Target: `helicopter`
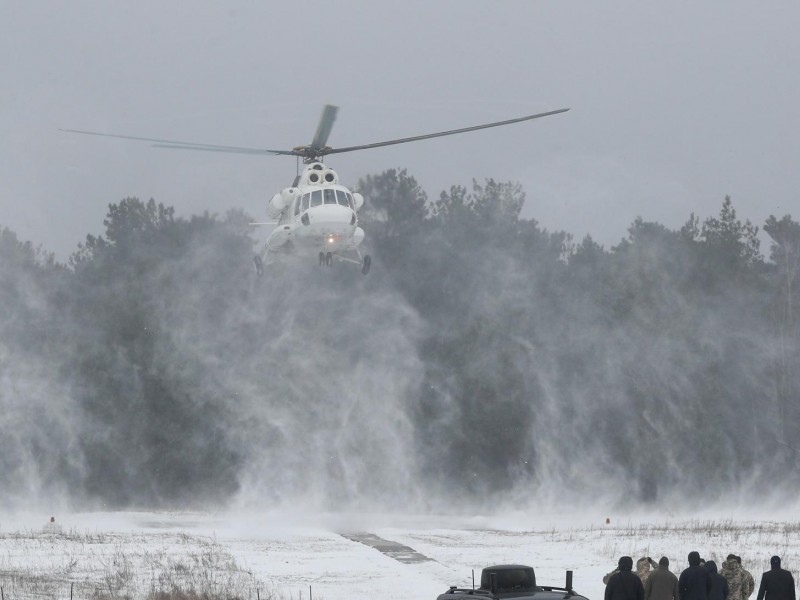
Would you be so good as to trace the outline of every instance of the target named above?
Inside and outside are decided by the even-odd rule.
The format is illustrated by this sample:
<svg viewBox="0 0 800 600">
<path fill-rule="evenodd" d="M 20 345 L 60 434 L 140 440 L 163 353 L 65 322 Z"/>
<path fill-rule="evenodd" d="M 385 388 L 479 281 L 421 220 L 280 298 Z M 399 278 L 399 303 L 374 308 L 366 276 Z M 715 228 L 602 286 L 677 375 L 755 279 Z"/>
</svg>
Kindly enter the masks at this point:
<svg viewBox="0 0 800 600">
<path fill-rule="evenodd" d="M 253 259 L 256 275 L 263 276 L 266 265 L 288 256 L 317 260 L 320 266 L 332 266 L 334 260 L 358 265 L 365 276 L 371 270 L 371 256 L 360 250 L 366 234 L 359 225 L 358 212 L 364 203 L 364 197 L 341 184 L 338 173 L 324 164 L 324 158 L 329 155 L 417 141 L 517 123 L 566 112 L 569 107 L 497 122 L 355 146 L 336 148 L 326 145 L 339 109 L 336 105 L 325 105 L 311 144 L 298 146 L 288 150 L 277 150 L 209 144 L 67 129 L 60 130 L 66 132 L 151 142 L 154 147 L 173 149 L 261 155 L 294 156 L 303 161 L 304 167 L 296 176 L 292 185 L 273 195 L 267 206 L 266 212 L 272 221 L 249 223 L 254 226 L 273 226 L 262 252 Z"/>
</svg>

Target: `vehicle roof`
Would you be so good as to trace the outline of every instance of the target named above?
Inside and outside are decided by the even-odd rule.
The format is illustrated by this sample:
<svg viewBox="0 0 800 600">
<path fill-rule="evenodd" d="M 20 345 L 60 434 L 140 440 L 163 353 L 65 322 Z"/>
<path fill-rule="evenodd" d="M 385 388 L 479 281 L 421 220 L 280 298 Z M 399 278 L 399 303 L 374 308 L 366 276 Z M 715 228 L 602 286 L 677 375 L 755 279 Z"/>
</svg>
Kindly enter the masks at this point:
<svg viewBox="0 0 800 600">
<path fill-rule="evenodd" d="M 529 599 L 536 600 L 563 600 L 567 599 L 576 600 L 587 600 L 585 597 L 578 594 L 572 590 L 568 591 L 563 588 L 553 588 L 549 586 L 537 586 L 536 590 L 531 591 L 517 592 L 501 592 L 494 594 L 487 590 L 477 589 L 473 590 L 469 589 L 451 589 L 444 593 L 439 595 L 437 600 L 455 600 L 459 598 L 476 598 L 480 599 L 484 598 L 494 600 L 508 599 L 521 600 Z"/>
</svg>

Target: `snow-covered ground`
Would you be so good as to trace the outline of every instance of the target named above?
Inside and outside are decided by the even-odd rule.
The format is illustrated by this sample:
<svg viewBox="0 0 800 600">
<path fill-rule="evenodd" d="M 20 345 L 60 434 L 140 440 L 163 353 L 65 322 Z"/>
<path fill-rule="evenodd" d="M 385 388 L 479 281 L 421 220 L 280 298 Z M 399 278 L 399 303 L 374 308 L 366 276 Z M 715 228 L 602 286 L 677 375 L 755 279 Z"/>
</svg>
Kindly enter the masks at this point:
<svg viewBox="0 0 800 600">
<path fill-rule="evenodd" d="M 199 513 L 125 513 L 56 514 L 56 527 L 47 524 L 49 515 L 8 515 L 0 517 L 0 583 L 5 598 L 69 598 L 71 584 L 75 597 L 144 597 L 153 589 L 231 590 L 245 598 L 309 598 L 336 600 L 364 598 L 433 600 L 450 585 L 470 586 L 473 568 L 477 577 L 482 567 L 505 562 L 534 565 L 539 583 L 563 586 L 566 569 L 574 570 L 574 589 L 593 600 L 603 598 L 602 576 L 614 567 L 620 555 L 670 557 L 672 571 L 684 569 L 688 552 L 697 549 L 704 558 L 721 562 L 730 553 L 738 554 L 759 583 L 761 573 L 769 568 L 770 555 L 782 555 L 784 566 L 796 573 L 800 562 L 800 522 L 755 520 L 612 518 L 608 525 L 602 515 L 538 516 L 517 514 L 500 517 L 453 517 L 346 514 L 290 514 L 230 515 Z M 413 563 L 402 562 L 343 535 L 367 532 L 409 547 L 431 560 Z"/>
</svg>

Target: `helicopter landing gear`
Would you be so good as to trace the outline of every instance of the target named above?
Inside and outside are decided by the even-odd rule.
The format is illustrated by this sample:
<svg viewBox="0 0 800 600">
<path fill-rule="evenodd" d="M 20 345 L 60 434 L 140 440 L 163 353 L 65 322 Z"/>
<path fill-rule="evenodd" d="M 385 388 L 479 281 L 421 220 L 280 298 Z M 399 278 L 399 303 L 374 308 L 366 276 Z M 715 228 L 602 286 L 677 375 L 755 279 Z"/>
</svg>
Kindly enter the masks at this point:
<svg viewBox="0 0 800 600">
<path fill-rule="evenodd" d="M 362 274 L 366 275 L 369 271 L 371 266 L 371 259 L 370 255 L 365 255 L 363 259 L 362 270 Z"/>
<path fill-rule="evenodd" d="M 253 259 L 255 270 L 258 277 L 262 277 L 264 273 L 263 261 L 260 256 L 255 256 Z"/>
</svg>

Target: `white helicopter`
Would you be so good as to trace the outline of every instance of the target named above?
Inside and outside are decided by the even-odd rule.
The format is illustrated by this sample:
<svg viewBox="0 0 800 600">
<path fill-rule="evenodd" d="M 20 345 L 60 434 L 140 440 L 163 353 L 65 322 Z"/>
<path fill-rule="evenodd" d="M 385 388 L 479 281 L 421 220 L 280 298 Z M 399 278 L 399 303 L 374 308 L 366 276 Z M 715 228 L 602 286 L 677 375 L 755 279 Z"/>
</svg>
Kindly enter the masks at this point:
<svg viewBox="0 0 800 600">
<path fill-rule="evenodd" d="M 283 256 L 293 256 L 317 259 L 320 266 L 331 266 L 334 259 L 359 265 L 363 274 L 367 274 L 371 266 L 371 256 L 362 253 L 360 247 L 365 235 L 359 224 L 357 212 L 364 204 L 363 196 L 340 184 L 338 174 L 324 164 L 323 159 L 328 155 L 416 141 L 516 123 L 566 112 L 567 108 L 492 123 L 356 146 L 333 148 L 326 145 L 339 107 L 325 105 L 315 135 L 310 145 L 294 147 L 290 150 L 276 150 L 216 145 L 65 129 L 61 131 L 152 142 L 154 147 L 217 152 L 269 155 L 289 155 L 301 158 L 306 166 L 296 177 L 292 185 L 273 195 L 267 207 L 267 214 L 276 221 L 251 223 L 251 225 L 275 225 L 264 246 L 263 252 L 254 258 L 256 273 L 262 277 L 265 262 L 269 263 Z"/>
</svg>

